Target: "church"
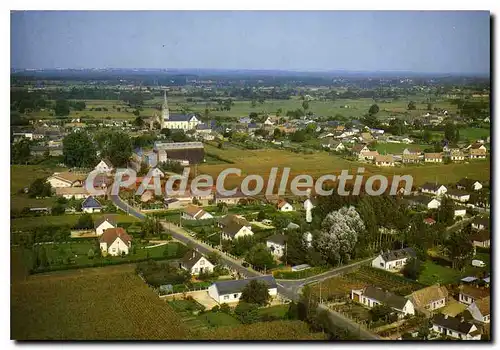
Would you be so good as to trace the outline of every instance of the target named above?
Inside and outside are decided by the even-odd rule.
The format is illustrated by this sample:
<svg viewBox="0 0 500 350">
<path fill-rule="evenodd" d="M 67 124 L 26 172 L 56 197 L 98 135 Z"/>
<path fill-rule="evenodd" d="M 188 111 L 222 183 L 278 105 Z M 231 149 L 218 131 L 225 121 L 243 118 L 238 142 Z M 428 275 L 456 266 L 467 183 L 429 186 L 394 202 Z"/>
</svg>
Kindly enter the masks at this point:
<svg viewBox="0 0 500 350">
<path fill-rule="evenodd" d="M 176 114 L 170 115 L 168 105 L 166 91 L 164 93 L 164 102 L 162 106 L 162 128 L 188 130 L 195 129 L 197 125 L 201 124 L 201 121 L 193 114 L 186 115 L 182 115 Z"/>
</svg>

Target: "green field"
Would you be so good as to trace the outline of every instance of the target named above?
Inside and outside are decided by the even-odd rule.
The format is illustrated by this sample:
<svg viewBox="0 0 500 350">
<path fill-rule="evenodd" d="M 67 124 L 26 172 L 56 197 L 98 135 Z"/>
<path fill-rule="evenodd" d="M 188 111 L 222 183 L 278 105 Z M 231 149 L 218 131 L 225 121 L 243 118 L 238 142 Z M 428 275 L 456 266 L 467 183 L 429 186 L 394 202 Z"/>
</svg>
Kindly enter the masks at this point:
<svg viewBox="0 0 500 350">
<path fill-rule="evenodd" d="M 378 154 L 402 154 L 403 150 L 407 148 L 413 149 L 414 148 L 420 149 L 422 151 L 427 148 L 432 148 L 433 146 L 432 145 L 418 144 L 393 143 L 377 143 L 377 145 L 373 148 L 376 148 L 374 149 L 380 153 Z"/>
<path fill-rule="evenodd" d="M 491 129 L 481 128 L 473 128 L 469 127 L 469 128 L 460 129 L 459 134 L 460 132 L 460 137 L 463 139 L 467 139 L 471 142 L 473 142 L 480 139 L 486 140 L 487 137 L 491 135 Z"/>
</svg>

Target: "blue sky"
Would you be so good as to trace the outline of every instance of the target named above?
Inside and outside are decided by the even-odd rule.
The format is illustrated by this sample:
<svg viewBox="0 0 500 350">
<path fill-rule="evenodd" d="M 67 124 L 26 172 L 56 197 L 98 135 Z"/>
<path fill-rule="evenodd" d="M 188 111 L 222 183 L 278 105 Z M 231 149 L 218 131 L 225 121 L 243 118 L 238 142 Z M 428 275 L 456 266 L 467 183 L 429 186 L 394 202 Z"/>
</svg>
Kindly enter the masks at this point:
<svg viewBox="0 0 500 350">
<path fill-rule="evenodd" d="M 124 12 L 120 11 L 45 12 L 32 11 L 11 13 L 11 68 L 198 68 L 243 69 L 395 71 L 450 73 L 488 73 L 490 69 L 490 12 L 450 12 L 314 11 L 259 12 L 255 11 L 187 11 L 183 12 L 165 11 Z"/>
</svg>

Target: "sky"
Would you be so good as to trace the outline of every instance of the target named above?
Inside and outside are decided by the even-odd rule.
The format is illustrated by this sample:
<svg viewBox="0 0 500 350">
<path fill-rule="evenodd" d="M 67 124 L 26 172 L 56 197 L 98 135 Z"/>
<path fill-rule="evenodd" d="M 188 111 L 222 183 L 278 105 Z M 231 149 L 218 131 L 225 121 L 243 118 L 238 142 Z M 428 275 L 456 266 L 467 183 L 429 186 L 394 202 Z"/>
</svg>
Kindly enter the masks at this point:
<svg viewBox="0 0 500 350">
<path fill-rule="evenodd" d="M 425 73 L 490 73 L 490 12 L 463 12 L 340 11 L 196 11 L 72 11 L 26 11 L 11 13 L 11 68 L 192 68 L 215 69 L 263 69 L 309 71 L 345 70 L 350 71 L 407 71 Z"/>
</svg>

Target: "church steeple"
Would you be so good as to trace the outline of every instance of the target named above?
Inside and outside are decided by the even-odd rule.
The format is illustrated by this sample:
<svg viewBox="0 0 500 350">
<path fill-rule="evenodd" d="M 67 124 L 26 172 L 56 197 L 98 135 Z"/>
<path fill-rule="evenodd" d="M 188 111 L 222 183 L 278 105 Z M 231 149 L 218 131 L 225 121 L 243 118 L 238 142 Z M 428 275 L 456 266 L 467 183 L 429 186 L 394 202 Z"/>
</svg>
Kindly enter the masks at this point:
<svg viewBox="0 0 500 350">
<path fill-rule="evenodd" d="M 164 121 L 169 120 L 169 111 L 167 97 L 166 90 L 164 90 L 164 101 L 162 107 L 162 120 Z"/>
</svg>

